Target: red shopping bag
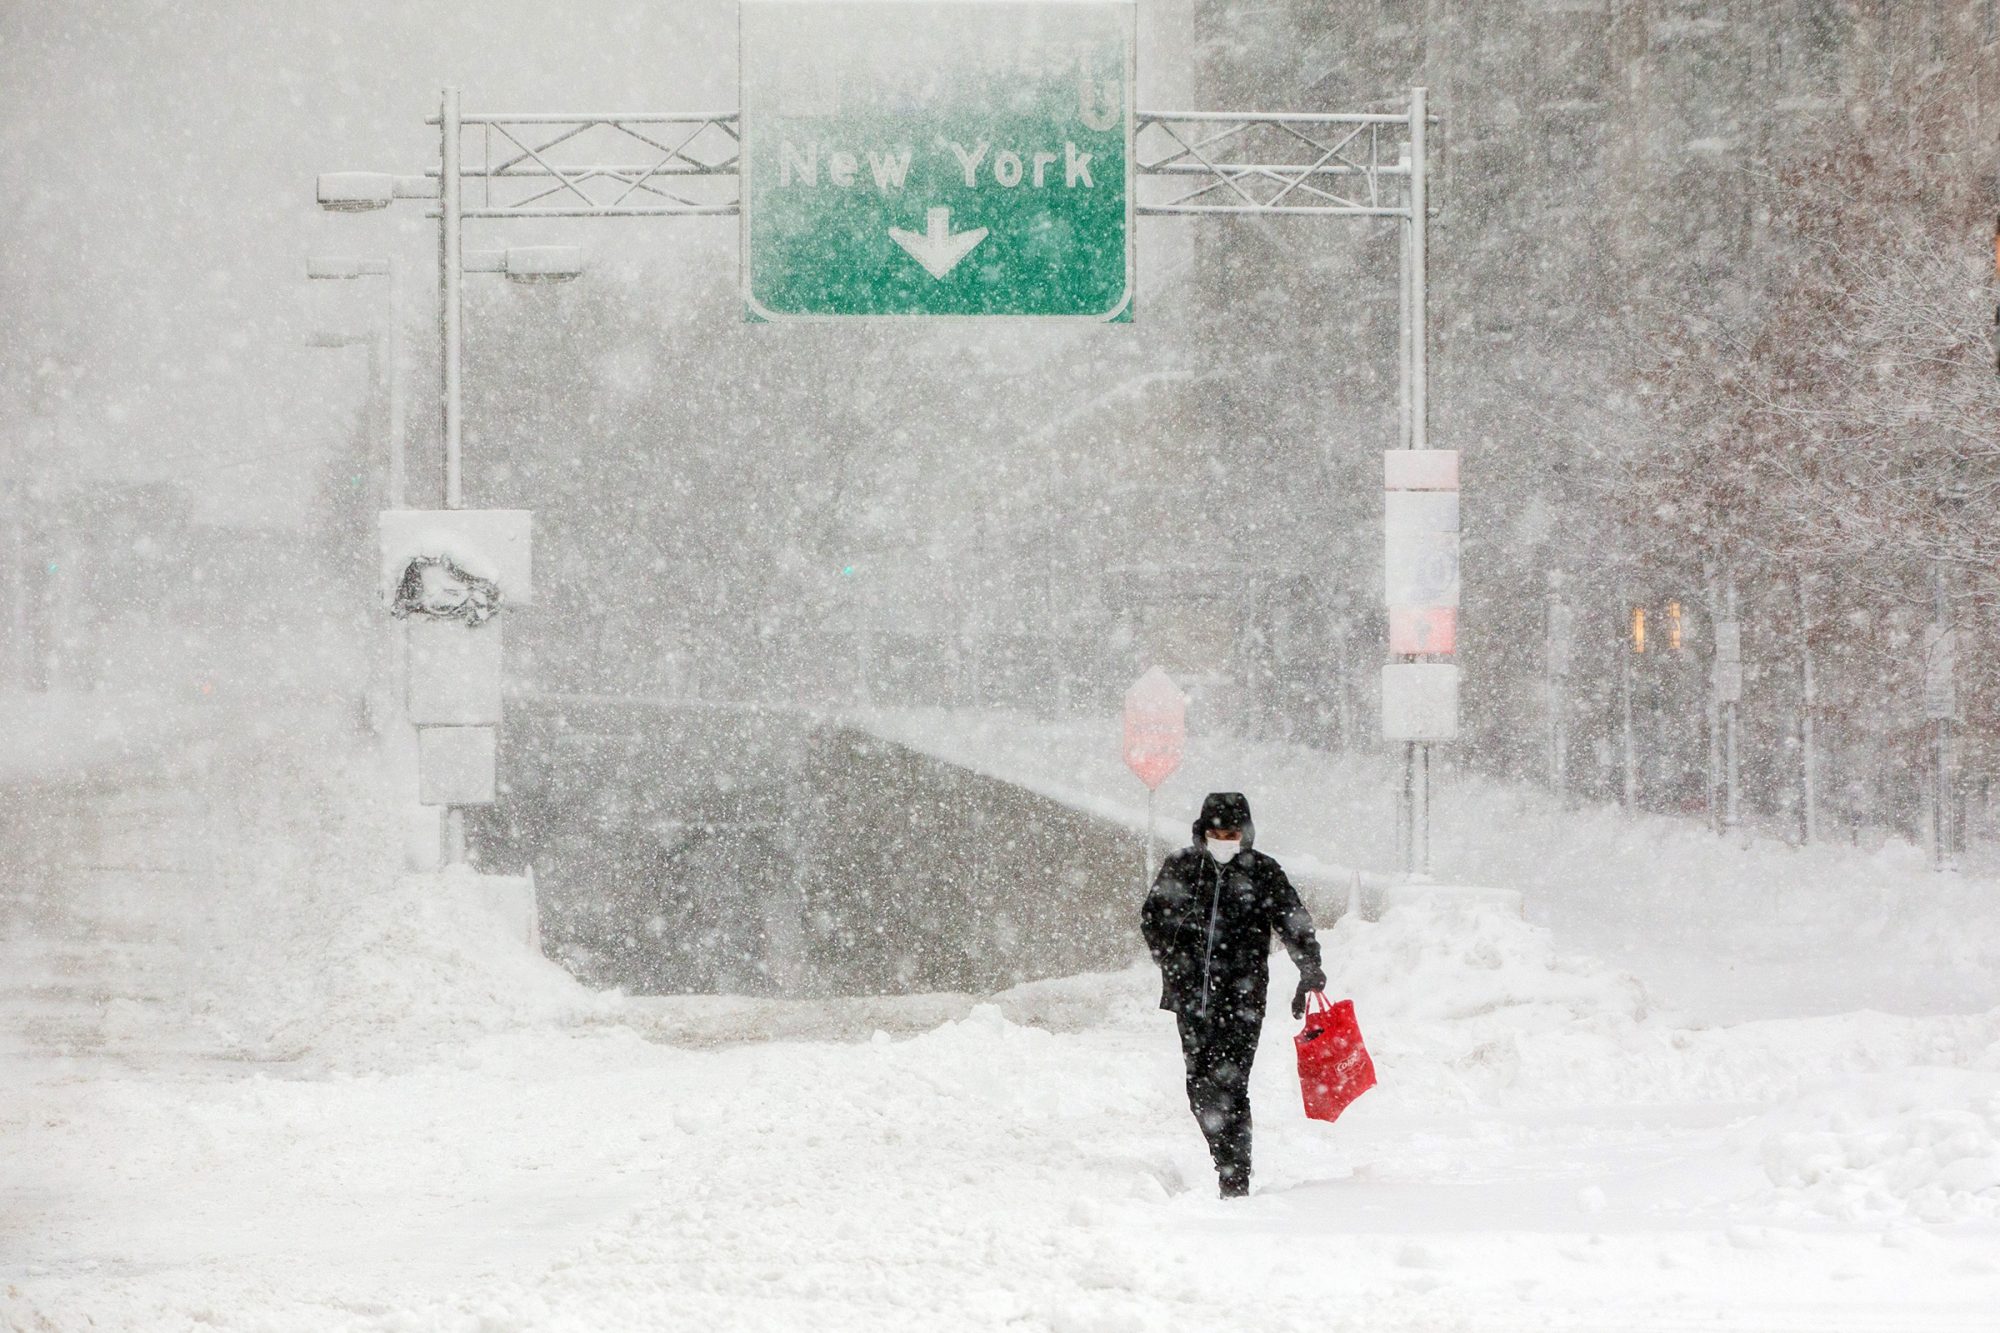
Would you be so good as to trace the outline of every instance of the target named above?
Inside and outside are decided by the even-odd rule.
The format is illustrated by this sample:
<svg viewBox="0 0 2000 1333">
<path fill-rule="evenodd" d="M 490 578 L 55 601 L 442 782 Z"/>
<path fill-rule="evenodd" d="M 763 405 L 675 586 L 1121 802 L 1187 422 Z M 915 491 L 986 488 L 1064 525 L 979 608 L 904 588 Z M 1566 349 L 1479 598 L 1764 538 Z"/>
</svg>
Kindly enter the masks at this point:
<svg viewBox="0 0 2000 1333">
<path fill-rule="evenodd" d="M 1303 1029 L 1295 1039 L 1304 1107 L 1307 1117 L 1333 1122 L 1351 1102 L 1376 1084 L 1373 1062 L 1366 1051 L 1350 1000 L 1330 1003 L 1322 992 L 1309 994 Z"/>
</svg>

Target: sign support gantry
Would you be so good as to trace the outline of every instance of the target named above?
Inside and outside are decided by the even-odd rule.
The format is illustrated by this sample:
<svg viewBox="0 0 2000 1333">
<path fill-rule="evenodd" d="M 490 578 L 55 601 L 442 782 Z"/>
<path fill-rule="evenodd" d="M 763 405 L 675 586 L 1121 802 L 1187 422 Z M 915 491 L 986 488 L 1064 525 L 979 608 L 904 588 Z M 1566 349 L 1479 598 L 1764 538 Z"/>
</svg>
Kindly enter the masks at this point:
<svg viewBox="0 0 2000 1333">
<path fill-rule="evenodd" d="M 363 211 L 401 199 L 422 200 L 439 223 L 441 382 L 447 509 L 461 504 L 462 245 L 465 221 L 545 218 L 683 218 L 740 216 L 743 210 L 744 130 L 738 112 L 463 113 L 456 88 L 443 90 L 439 115 L 427 119 L 440 133 L 438 165 L 419 174 L 339 173 L 319 177 L 319 201 L 330 210 Z M 1395 222 L 1400 239 L 1398 444 L 1406 451 L 1428 450 L 1428 131 L 1433 124 L 1424 87 L 1416 87 L 1397 110 L 1341 112 L 1132 111 L 1128 185 L 1133 216 L 1218 216 Z M 1420 737 L 1404 739 L 1405 783 L 1398 827 L 1408 873 L 1428 872 L 1429 746 L 1456 735 L 1456 672 L 1448 639 L 1391 652 L 1390 666 L 1423 665 L 1432 677 L 1450 674 L 1453 719 Z M 916 256 L 931 237 L 913 229 L 898 242 Z"/>
</svg>

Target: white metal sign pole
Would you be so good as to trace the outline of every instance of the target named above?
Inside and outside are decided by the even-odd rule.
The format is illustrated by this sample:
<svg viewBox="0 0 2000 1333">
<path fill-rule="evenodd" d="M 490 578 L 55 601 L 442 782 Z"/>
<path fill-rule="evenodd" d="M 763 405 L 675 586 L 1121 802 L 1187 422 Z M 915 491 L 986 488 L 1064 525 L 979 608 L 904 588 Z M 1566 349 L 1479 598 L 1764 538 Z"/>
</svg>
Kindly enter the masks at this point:
<svg viewBox="0 0 2000 1333">
<path fill-rule="evenodd" d="M 1410 219 L 1410 265 L 1412 329 L 1411 336 L 1411 449 L 1428 449 L 1427 414 L 1427 199 L 1426 160 L 1427 88 L 1419 87 L 1411 89 L 1410 127 L 1411 161 L 1408 199 Z"/>
<path fill-rule="evenodd" d="M 1413 283 L 1412 278 L 1413 220 L 1406 217 L 1399 222 L 1398 325 L 1398 450 L 1413 449 L 1413 401 L 1412 328 Z M 1415 873 L 1414 841 L 1411 835 L 1415 817 L 1413 796 L 1414 742 L 1406 742 L 1403 747 L 1403 776 L 1396 795 L 1395 838 L 1398 857 L 1405 875 Z M 1388 661 L 1394 663 L 1406 660 L 1394 651 L 1393 641 Z M 1406 155 L 1405 166 L 1414 172 L 1413 158 Z"/>
<path fill-rule="evenodd" d="M 1146 809 L 1146 824 L 1143 855 L 1144 881 L 1142 888 L 1142 897 L 1150 891 L 1155 875 L 1155 813 L 1156 791 L 1149 786 Z"/>
<path fill-rule="evenodd" d="M 462 507 L 461 470 L 462 422 L 462 206 L 460 172 L 460 93 L 456 87 L 444 89 L 441 108 L 440 259 L 443 443 L 444 458 L 443 503 L 446 510 Z"/>
<path fill-rule="evenodd" d="M 1419 451 L 1428 449 L 1427 262 L 1426 136 L 1427 122 L 1427 88 L 1418 87 L 1411 89 L 1408 260 L 1409 284 L 1408 375 L 1410 448 Z M 1430 806 L 1429 775 L 1430 742 L 1417 742 L 1406 749 L 1406 790 L 1412 790 L 1410 866 L 1417 874 L 1430 874 L 1429 833 Z M 1421 764 L 1421 780 L 1414 769 Z"/>
<path fill-rule="evenodd" d="M 440 214 L 442 417 L 443 453 L 443 505 L 448 511 L 462 508 L 462 196 L 460 176 L 461 126 L 460 90 L 454 86 L 443 89 L 440 118 L 441 143 Z M 467 859 L 463 806 L 447 805 L 444 811 L 443 858 L 446 867 L 462 864 Z"/>
</svg>

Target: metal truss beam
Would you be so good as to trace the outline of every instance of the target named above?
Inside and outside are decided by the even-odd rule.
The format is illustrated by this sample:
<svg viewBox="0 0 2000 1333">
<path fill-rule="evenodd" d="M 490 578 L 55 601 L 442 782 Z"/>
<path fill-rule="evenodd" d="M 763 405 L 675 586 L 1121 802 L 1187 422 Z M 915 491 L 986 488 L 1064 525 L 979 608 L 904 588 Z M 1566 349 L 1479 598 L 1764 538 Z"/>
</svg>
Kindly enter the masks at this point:
<svg viewBox="0 0 2000 1333">
<path fill-rule="evenodd" d="M 1411 117 L 1406 113 L 1141 112 L 1135 132 L 1136 209 L 1142 215 L 1254 214 L 1384 218 L 1409 217 Z"/>
<path fill-rule="evenodd" d="M 736 214 L 739 144 L 735 112 L 707 113 L 466 114 L 460 120 L 468 152 L 462 154 L 459 174 L 465 185 L 463 218 L 704 216 Z"/>
<path fill-rule="evenodd" d="M 719 216 L 740 212 L 740 136 L 736 112 L 467 114 L 462 117 L 463 218 Z M 1255 214 L 1363 218 L 1409 217 L 1409 115 L 1392 113 L 1174 112 L 1139 112 L 1135 130 L 1136 211 L 1143 215 Z"/>
</svg>

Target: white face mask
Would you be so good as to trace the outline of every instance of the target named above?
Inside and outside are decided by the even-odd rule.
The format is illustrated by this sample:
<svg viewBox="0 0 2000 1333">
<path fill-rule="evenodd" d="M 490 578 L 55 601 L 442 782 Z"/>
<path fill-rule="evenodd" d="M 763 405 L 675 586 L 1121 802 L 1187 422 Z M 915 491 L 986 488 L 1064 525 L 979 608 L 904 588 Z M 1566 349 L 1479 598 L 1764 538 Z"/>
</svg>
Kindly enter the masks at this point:
<svg viewBox="0 0 2000 1333">
<path fill-rule="evenodd" d="M 1227 863 L 1234 859 L 1241 849 L 1241 839 L 1226 841 L 1210 837 L 1206 839 L 1207 851 L 1220 863 Z"/>
</svg>

